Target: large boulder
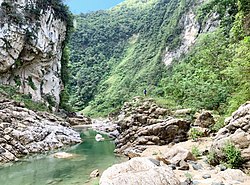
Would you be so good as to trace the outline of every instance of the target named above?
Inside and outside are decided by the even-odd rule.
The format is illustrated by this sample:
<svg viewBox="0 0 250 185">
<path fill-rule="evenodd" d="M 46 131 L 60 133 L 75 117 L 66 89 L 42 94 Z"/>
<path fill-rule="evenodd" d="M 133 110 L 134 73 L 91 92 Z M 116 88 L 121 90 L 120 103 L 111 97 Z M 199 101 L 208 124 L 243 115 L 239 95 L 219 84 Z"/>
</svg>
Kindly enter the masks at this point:
<svg viewBox="0 0 250 185">
<path fill-rule="evenodd" d="M 194 161 L 196 160 L 192 153 L 188 150 L 181 147 L 180 147 L 176 146 L 178 147 L 173 147 L 168 151 L 164 154 L 165 159 L 169 161 L 170 163 L 178 166 L 179 165 L 181 161 L 186 161 L 190 160 Z"/>
<path fill-rule="evenodd" d="M 100 180 L 100 185 L 157 185 L 179 185 L 180 181 L 176 178 L 172 170 L 169 168 L 165 166 L 160 166 L 159 163 L 155 162 L 155 160 L 147 158 L 136 157 L 126 162 L 119 164 L 114 165 L 103 172 L 103 173 Z"/>
<path fill-rule="evenodd" d="M 225 184 L 239 184 L 243 183 L 248 180 L 249 180 L 249 177 L 240 170 L 238 169 L 227 169 L 227 170 L 219 172 L 218 175 L 223 181 L 224 179 Z"/>
<path fill-rule="evenodd" d="M 235 111 L 229 119 L 226 119 L 226 124 L 227 124 L 224 128 L 220 129 L 216 136 L 212 145 L 212 149 L 216 152 L 219 157 L 223 157 L 223 155 L 222 150 L 226 143 L 230 142 L 237 146 L 236 147 L 240 149 L 241 151 L 242 156 L 245 162 L 245 166 L 250 169 L 250 150 L 249 152 L 250 144 L 250 102 L 247 102 L 241 106 L 240 107 L 237 111 Z"/>
</svg>

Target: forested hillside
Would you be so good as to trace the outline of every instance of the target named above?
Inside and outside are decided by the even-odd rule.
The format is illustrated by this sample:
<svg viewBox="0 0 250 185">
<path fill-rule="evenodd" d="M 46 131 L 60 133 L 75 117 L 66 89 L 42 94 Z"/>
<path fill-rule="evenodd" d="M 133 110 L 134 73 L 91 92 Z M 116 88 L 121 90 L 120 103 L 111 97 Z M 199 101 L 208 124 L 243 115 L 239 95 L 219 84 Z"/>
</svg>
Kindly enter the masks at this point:
<svg viewBox="0 0 250 185">
<path fill-rule="evenodd" d="M 206 109 L 215 110 L 222 114 L 228 113 L 235 110 L 240 104 L 250 99 L 249 87 L 250 57 L 249 17 L 250 3 L 246 0 L 199 1 L 195 0 L 127 0 L 109 11 L 100 11 L 87 14 L 82 14 L 76 17 L 76 27 L 71 39 L 69 47 L 70 53 L 70 82 L 67 89 L 70 95 L 71 103 L 76 110 L 82 110 L 89 115 L 100 116 L 106 115 L 117 108 L 125 101 L 134 96 L 143 95 L 143 89 L 146 88 L 149 96 L 154 98 L 159 102 L 163 103 L 172 108 L 177 107 L 190 107 L 196 109 Z M 182 44 L 182 33 L 186 26 L 183 19 L 190 10 L 194 13 L 198 31 L 196 40 L 191 48 L 182 53 L 180 57 L 175 58 L 171 64 L 165 65 L 163 60 L 167 47 L 169 51 L 177 50 Z M 206 30 L 206 26 L 213 25 L 214 20 L 216 28 Z"/>
</svg>

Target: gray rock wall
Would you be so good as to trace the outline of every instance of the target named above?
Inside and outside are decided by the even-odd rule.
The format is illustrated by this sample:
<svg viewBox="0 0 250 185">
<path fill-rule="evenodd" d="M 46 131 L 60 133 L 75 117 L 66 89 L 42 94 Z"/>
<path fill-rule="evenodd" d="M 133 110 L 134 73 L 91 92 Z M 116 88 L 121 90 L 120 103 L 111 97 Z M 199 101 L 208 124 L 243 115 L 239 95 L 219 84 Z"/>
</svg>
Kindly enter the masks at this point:
<svg viewBox="0 0 250 185">
<path fill-rule="evenodd" d="M 44 101 L 46 96 L 51 96 L 58 106 L 60 100 L 59 96 L 60 92 L 63 87 L 60 76 L 61 64 L 60 62 L 62 54 L 62 44 L 65 38 L 66 30 L 66 26 L 64 22 L 57 18 L 56 13 L 49 5 L 46 9 L 38 8 L 37 1 L 35 0 L 19 0 L 15 1 L 9 0 L 0 0 L 0 84 L 4 84 L 16 86 L 23 93 L 32 95 L 32 99 L 36 101 Z"/>
</svg>

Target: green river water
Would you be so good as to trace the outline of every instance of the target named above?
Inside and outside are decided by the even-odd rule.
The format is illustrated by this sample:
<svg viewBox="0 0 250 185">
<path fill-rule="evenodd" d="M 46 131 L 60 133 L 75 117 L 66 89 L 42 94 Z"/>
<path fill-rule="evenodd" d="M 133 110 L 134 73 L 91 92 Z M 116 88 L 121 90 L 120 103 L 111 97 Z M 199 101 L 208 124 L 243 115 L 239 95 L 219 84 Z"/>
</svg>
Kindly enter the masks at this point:
<svg viewBox="0 0 250 185">
<path fill-rule="evenodd" d="M 70 159 L 58 159 L 53 157 L 52 154 L 59 151 L 56 151 L 50 153 L 27 157 L 14 164 L 8 164 L 0 167 L 0 185 L 52 185 L 69 185 L 92 184 L 98 184 L 97 180 L 88 182 L 89 180 L 89 175 L 93 170 L 97 169 L 101 172 L 105 169 L 113 164 L 117 163 L 122 161 L 123 159 L 114 155 L 113 151 L 115 147 L 111 141 L 107 139 L 102 142 L 97 142 L 95 139 L 96 132 L 92 130 L 88 130 L 81 133 L 81 137 L 83 138 L 84 142 L 75 146 L 66 149 L 60 150 L 61 151 L 70 153 L 77 154 L 77 157 Z"/>
</svg>

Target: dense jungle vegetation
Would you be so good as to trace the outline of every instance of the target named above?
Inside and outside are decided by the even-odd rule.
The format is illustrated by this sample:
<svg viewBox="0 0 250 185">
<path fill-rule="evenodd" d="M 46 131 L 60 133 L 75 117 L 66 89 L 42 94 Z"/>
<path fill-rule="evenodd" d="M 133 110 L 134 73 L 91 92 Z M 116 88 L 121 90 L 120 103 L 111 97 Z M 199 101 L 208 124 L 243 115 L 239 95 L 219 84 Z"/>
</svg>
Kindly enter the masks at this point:
<svg viewBox="0 0 250 185">
<path fill-rule="evenodd" d="M 70 95 L 70 102 L 76 110 L 84 110 L 87 115 L 96 116 L 104 116 L 118 108 L 125 101 L 134 96 L 143 95 L 143 88 L 147 89 L 148 95 L 160 103 L 171 108 L 190 107 L 194 109 L 205 109 L 214 110 L 223 115 L 231 113 L 241 104 L 250 99 L 250 29 L 250 2 L 246 0 L 209 0 L 201 4 L 196 0 L 127 0 L 111 10 L 88 13 L 76 16 L 76 27 L 69 44 L 70 56 L 70 77 L 67 89 Z M 182 31 L 184 26 L 181 19 L 192 8 L 200 27 L 200 33 L 212 16 L 216 14 L 216 20 L 220 25 L 213 31 L 199 34 L 196 43 L 189 52 L 173 62 L 171 66 L 165 66 L 162 60 L 166 46 L 172 51 L 180 46 L 182 39 Z"/>
</svg>

